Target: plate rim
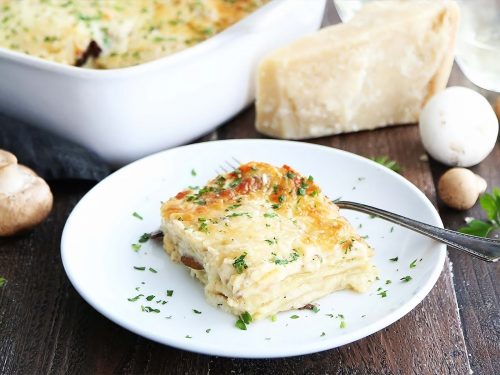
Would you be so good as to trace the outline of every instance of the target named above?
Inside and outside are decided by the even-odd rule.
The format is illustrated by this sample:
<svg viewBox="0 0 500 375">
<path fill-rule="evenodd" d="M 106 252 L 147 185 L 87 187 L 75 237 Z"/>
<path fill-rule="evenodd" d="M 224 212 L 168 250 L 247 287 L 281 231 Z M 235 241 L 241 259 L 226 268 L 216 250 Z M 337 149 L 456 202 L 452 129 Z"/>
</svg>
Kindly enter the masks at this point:
<svg viewBox="0 0 500 375">
<path fill-rule="evenodd" d="M 213 351 L 204 344 L 200 344 L 195 341 L 182 342 L 178 340 L 170 341 L 166 337 L 146 329 L 137 328 L 112 311 L 94 301 L 91 295 L 78 281 L 72 269 L 68 243 L 70 242 L 69 235 L 71 224 L 81 207 L 94 195 L 101 185 L 132 168 L 136 165 L 156 159 L 168 158 L 168 154 L 183 149 L 206 147 L 217 147 L 217 144 L 239 143 L 276 144 L 285 144 L 297 147 L 314 148 L 333 153 L 337 153 L 349 158 L 357 159 L 390 174 L 406 186 L 419 197 L 421 201 L 429 211 L 436 226 L 443 227 L 442 221 L 437 210 L 423 192 L 407 179 L 395 172 L 363 156 L 347 151 L 328 146 L 296 141 L 268 139 L 228 139 L 202 142 L 176 147 L 158 152 L 135 161 L 117 170 L 91 188 L 78 202 L 72 210 L 65 223 L 61 238 L 61 258 L 65 272 L 72 285 L 81 297 L 94 309 L 112 322 L 133 333 L 164 345 L 179 349 L 206 355 L 212 355 L 230 358 L 246 358 L 250 359 L 281 358 L 310 354 L 325 351 L 346 345 L 376 333 L 402 318 L 423 301 L 433 288 L 442 272 L 446 258 L 446 245 L 436 242 L 436 258 L 429 277 L 417 293 L 411 296 L 404 304 L 388 314 L 385 317 L 355 331 L 342 336 L 341 343 L 337 343 L 332 346 L 331 341 L 326 340 L 315 343 L 308 343 L 306 347 L 298 346 L 293 350 L 276 350 L 274 346 L 261 350 L 251 353 L 239 351 L 231 348 L 217 346 Z"/>
</svg>

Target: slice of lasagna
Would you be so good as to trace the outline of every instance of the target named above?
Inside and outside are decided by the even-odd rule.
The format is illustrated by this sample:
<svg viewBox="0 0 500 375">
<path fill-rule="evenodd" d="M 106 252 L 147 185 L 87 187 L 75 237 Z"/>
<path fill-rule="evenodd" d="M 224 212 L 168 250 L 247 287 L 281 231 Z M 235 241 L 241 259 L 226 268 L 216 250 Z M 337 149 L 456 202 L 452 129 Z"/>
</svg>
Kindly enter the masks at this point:
<svg viewBox="0 0 500 375">
<path fill-rule="evenodd" d="M 301 308 L 326 295 L 342 289 L 350 289 L 360 292 L 366 291 L 376 277 L 377 271 L 372 262 L 373 250 L 354 230 L 348 221 L 340 216 L 338 207 L 323 195 L 311 176 L 305 177 L 286 165 L 280 168 L 258 162 L 250 162 L 227 174 L 218 176 L 200 189 L 189 189 L 181 192 L 163 204 L 161 210 L 165 249 L 173 261 L 181 263 L 190 268 L 192 274 L 204 284 L 206 297 L 211 304 L 220 306 L 237 316 L 247 311 L 255 319 L 264 318 L 286 310 Z"/>
</svg>

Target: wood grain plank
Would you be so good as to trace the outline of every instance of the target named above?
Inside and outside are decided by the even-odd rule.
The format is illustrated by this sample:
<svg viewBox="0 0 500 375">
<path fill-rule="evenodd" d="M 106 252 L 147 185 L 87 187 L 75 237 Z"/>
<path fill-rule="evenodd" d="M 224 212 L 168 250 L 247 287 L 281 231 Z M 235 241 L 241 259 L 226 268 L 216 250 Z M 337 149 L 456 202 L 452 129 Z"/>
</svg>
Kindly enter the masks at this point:
<svg viewBox="0 0 500 375">
<path fill-rule="evenodd" d="M 450 249 L 449 254 L 453 267 L 455 290 L 466 343 L 470 357 L 471 368 L 475 373 L 484 374 L 499 374 L 500 367 L 500 265 L 485 263 Z M 480 164 L 470 169 L 487 180 L 489 184 L 488 191 L 494 186 L 500 186 L 500 138 L 499 138 L 492 153 Z M 471 210 L 460 212 L 448 208 L 438 199 L 438 209 L 446 228 L 457 229 L 465 224 L 465 217 L 486 218 L 478 203 Z M 466 78 L 455 63 L 448 86 L 462 86 L 470 88 L 485 96 L 493 104 L 499 94 L 479 88 Z M 439 177 L 449 168 L 431 159 L 431 167 L 436 187 Z"/>
</svg>

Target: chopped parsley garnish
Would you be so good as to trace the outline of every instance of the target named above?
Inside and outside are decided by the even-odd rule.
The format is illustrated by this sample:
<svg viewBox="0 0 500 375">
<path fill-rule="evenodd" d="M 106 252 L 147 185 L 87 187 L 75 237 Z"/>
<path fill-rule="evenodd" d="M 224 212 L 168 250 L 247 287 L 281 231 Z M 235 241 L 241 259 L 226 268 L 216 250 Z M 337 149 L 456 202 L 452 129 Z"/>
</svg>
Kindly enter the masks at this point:
<svg viewBox="0 0 500 375">
<path fill-rule="evenodd" d="M 339 328 L 340 327 L 342 329 L 346 328 L 346 324 L 344 320 L 341 320 Z"/>
<path fill-rule="evenodd" d="M 244 312 L 240 317 L 243 321 L 246 324 L 250 324 L 253 320 L 253 319 L 250 313 L 246 312 Z"/>
<path fill-rule="evenodd" d="M 131 247 L 135 252 L 137 252 L 141 249 L 141 245 L 139 244 L 132 244 Z"/>
<path fill-rule="evenodd" d="M 146 297 L 147 302 L 148 301 L 152 301 L 155 297 L 154 295 L 150 295 Z"/>
<path fill-rule="evenodd" d="M 402 172 L 402 168 L 398 165 L 396 161 L 392 160 L 387 156 L 375 156 L 370 159 L 392 170 L 397 173 L 401 173 Z"/>
<path fill-rule="evenodd" d="M 278 244 L 278 239 L 275 237 L 274 236 L 272 240 L 268 239 L 263 240 L 269 244 L 269 245 Z"/>
<path fill-rule="evenodd" d="M 382 290 L 378 293 L 377 294 L 379 295 L 383 298 L 387 297 L 387 290 Z"/>
<path fill-rule="evenodd" d="M 134 211 L 132 215 L 136 218 L 140 220 L 143 220 L 143 218 L 139 213 L 135 212 Z"/>
<path fill-rule="evenodd" d="M 206 329 L 206 333 L 210 333 L 211 331 L 210 327 L 209 329 Z"/>
<path fill-rule="evenodd" d="M 247 330 L 247 326 L 246 325 L 243 321 L 242 319 L 238 319 L 235 324 L 235 326 L 241 330 Z"/>
<path fill-rule="evenodd" d="M 397 262 L 398 261 L 398 257 L 396 257 L 388 259 L 393 262 Z"/>
<path fill-rule="evenodd" d="M 136 270 L 143 271 L 147 268 L 146 267 L 142 267 L 134 266 L 133 268 Z"/>
<path fill-rule="evenodd" d="M 188 335 L 186 335 L 185 338 L 190 339 L 192 339 L 192 336 Z"/>
<path fill-rule="evenodd" d="M 168 297 L 172 297 L 174 292 L 173 290 L 167 290 L 167 292 L 166 293 Z"/>
<path fill-rule="evenodd" d="M 225 184 L 226 180 L 226 178 L 224 176 L 220 175 L 216 178 L 216 184 L 220 187 L 222 188 Z"/>
<path fill-rule="evenodd" d="M 242 205 L 241 203 L 237 203 L 237 204 L 230 205 L 226 210 L 226 211 L 233 210 L 240 207 Z"/>
<path fill-rule="evenodd" d="M 226 216 L 228 218 L 238 217 L 243 216 L 247 216 L 248 218 L 252 218 L 252 216 L 247 212 L 238 213 L 234 212 L 235 213 L 232 213 Z"/>
<path fill-rule="evenodd" d="M 273 203 L 271 207 L 274 209 L 278 209 L 282 206 L 279 204 L 275 203 L 274 205 Z"/>
<path fill-rule="evenodd" d="M 275 214 L 277 213 L 272 212 L 270 213 L 266 213 L 265 212 L 264 217 L 269 218 L 273 218 L 279 215 Z"/>
<path fill-rule="evenodd" d="M 400 280 L 404 282 L 408 282 L 412 280 L 412 277 L 408 275 L 409 276 L 406 276 L 400 279 Z"/>
<path fill-rule="evenodd" d="M 410 263 L 409 268 L 414 268 L 416 267 L 417 259 L 416 259 Z"/>
<path fill-rule="evenodd" d="M 158 271 L 151 267 L 149 267 L 149 271 L 153 273 L 158 273 Z"/>
<path fill-rule="evenodd" d="M 385 283 L 387 285 L 392 283 L 392 281 L 390 280 L 386 280 Z"/>
<path fill-rule="evenodd" d="M 322 332 L 320 336 L 321 337 L 322 337 L 326 335 L 325 332 Z"/>
<path fill-rule="evenodd" d="M 281 203 L 283 203 L 285 200 L 286 199 L 284 195 L 280 195 L 278 198 L 278 201 Z"/>
<path fill-rule="evenodd" d="M 289 170 L 286 174 L 286 177 L 289 179 L 294 179 L 296 176 L 296 174 L 290 171 Z"/>
<path fill-rule="evenodd" d="M 301 187 L 297 189 L 297 195 L 300 196 L 304 196 L 306 193 L 306 189 L 302 187 Z"/>
<path fill-rule="evenodd" d="M 247 325 L 251 323 L 253 320 L 253 319 L 250 313 L 246 312 L 244 312 L 244 313 L 240 315 L 239 319 L 236 321 L 235 326 L 240 329 L 243 330 L 247 330 Z"/>
<path fill-rule="evenodd" d="M 297 315 L 294 315 L 290 316 L 290 319 L 297 319 L 300 317 Z"/>
<path fill-rule="evenodd" d="M 313 305 L 312 309 L 311 310 L 315 313 L 317 313 L 321 310 L 317 307 L 319 306 Z"/>
<path fill-rule="evenodd" d="M 241 183 L 242 179 L 243 178 L 239 177 L 237 178 L 230 183 L 229 186 L 230 188 L 234 188 L 238 186 Z"/>
<path fill-rule="evenodd" d="M 275 252 L 271 254 L 274 256 L 270 261 L 277 265 L 286 265 L 297 260 L 300 256 L 300 254 L 295 250 L 293 250 L 293 251 L 289 256 L 287 259 L 279 259 Z"/>
<path fill-rule="evenodd" d="M 160 310 L 158 309 L 154 309 L 149 306 L 145 306 L 141 305 L 141 310 L 148 313 L 160 313 Z"/>
<path fill-rule="evenodd" d="M 275 184 L 273 187 L 273 193 L 276 194 L 278 193 L 279 189 L 279 185 Z"/>
<path fill-rule="evenodd" d="M 196 314 L 202 314 L 202 312 L 198 310 L 194 309 L 191 310 Z"/>
<path fill-rule="evenodd" d="M 144 233 L 143 236 L 142 234 L 138 241 L 140 243 L 144 243 L 148 241 L 151 237 L 152 236 L 148 233 Z"/>
<path fill-rule="evenodd" d="M 207 219 L 203 217 L 199 217 L 198 220 L 199 224 L 200 222 L 198 229 L 203 232 L 208 232 L 208 228 Z"/>
<path fill-rule="evenodd" d="M 487 237 L 493 230 L 500 230 L 500 188 L 494 187 L 491 194 L 486 193 L 481 196 L 479 201 L 482 208 L 487 214 L 488 221 L 473 219 L 464 227 L 459 228 L 459 232 L 467 234 L 482 237 Z"/>
<path fill-rule="evenodd" d="M 140 294 L 134 297 L 128 298 L 127 300 L 131 302 L 135 302 L 141 298 L 139 297 L 145 296 L 142 294 Z"/>
<path fill-rule="evenodd" d="M 233 267 L 235 268 L 237 273 L 240 274 L 244 272 L 244 270 L 248 268 L 248 266 L 245 262 L 245 258 L 247 254 L 245 251 L 243 254 L 236 258 L 235 259 L 233 263 Z"/>
<path fill-rule="evenodd" d="M 271 317 L 271 321 L 274 322 L 278 321 L 277 320 L 277 315 L 272 315 Z"/>
<path fill-rule="evenodd" d="M 391 234 L 394 230 L 394 229 L 393 225 L 390 229 Z"/>
<path fill-rule="evenodd" d="M 192 169 L 191 172 L 191 174 L 193 177 L 198 175 L 197 174 L 197 173 L 195 169 Z"/>
</svg>

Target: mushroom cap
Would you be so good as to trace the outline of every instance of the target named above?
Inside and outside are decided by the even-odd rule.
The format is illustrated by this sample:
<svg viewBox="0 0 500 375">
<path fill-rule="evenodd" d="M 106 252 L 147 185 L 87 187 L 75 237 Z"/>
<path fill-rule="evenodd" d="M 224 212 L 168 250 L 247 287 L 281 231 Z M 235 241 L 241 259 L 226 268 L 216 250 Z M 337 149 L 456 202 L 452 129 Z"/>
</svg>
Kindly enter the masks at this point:
<svg viewBox="0 0 500 375">
<path fill-rule="evenodd" d="M 448 206 L 460 210 L 466 210 L 471 208 L 476 202 L 480 194 L 486 190 L 487 184 L 484 179 L 465 168 L 452 168 L 443 174 L 438 181 L 438 192 L 440 199 Z"/>
<path fill-rule="evenodd" d="M 5 150 L 0 149 L 0 168 L 13 164 L 17 164 L 17 159 L 14 154 L 11 153 Z"/>
<path fill-rule="evenodd" d="M 467 167 L 475 165 L 485 159 L 493 149 L 497 138 L 499 127 L 498 120 L 492 107 L 482 95 L 470 89 L 463 87 L 450 87 L 434 95 L 427 103 L 421 112 L 419 120 L 419 127 L 421 139 L 425 149 L 433 158 L 446 165 Z"/>
<path fill-rule="evenodd" d="M 0 150 L 0 236 L 7 236 L 15 234 L 33 227 L 45 219 L 51 211 L 53 202 L 53 197 L 49 187 L 46 182 L 30 169 L 24 166 L 17 164 L 17 161 L 13 155 L 4 151 Z M 8 160 L 8 162 L 2 162 L 2 160 Z"/>
</svg>

